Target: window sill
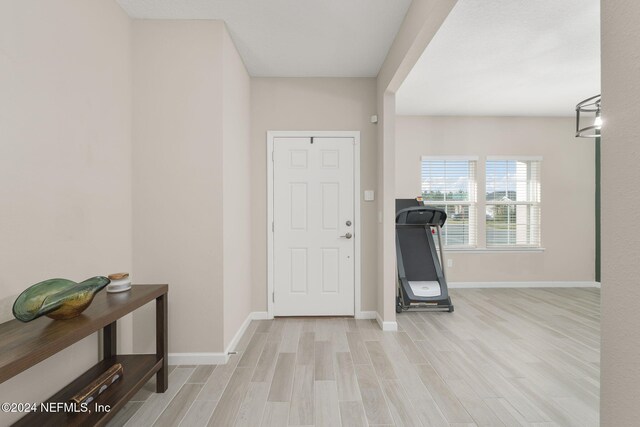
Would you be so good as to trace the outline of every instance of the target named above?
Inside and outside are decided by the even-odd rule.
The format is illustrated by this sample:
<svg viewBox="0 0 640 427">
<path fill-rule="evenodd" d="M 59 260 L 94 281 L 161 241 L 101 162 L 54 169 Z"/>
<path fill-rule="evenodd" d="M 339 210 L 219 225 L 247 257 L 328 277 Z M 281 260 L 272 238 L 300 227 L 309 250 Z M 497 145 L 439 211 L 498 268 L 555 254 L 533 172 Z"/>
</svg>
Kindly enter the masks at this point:
<svg viewBox="0 0 640 427">
<path fill-rule="evenodd" d="M 545 248 L 538 247 L 522 248 L 445 248 L 445 253 L 494 253 L 541 253 L 545 251 Z"/>
</svg>

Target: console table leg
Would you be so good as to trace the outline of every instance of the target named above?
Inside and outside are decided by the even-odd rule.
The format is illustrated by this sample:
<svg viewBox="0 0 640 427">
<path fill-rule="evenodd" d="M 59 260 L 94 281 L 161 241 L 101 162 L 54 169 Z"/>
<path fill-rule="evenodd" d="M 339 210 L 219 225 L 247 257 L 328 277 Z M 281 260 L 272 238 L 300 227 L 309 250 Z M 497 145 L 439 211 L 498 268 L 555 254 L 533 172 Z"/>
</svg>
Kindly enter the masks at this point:
<svg viewBox="0 0 640 427">
<path fill-rule="evenodd" d="M 156 373 L 156 392 L 161 393 L 165 392 L 168 386 L 168 345 L 167 310 L 168 301 L 167 300 L 167 294 L 164 294 L 156 299 L 156 355 L 163 358 L 162 368 Z"/>
<path fill-rule="evenodd" d="M 103 328 L 103 358 L 106 359 L 113 357 L 117 354 L 117 320 L 108 325 Z"/>
</svg>

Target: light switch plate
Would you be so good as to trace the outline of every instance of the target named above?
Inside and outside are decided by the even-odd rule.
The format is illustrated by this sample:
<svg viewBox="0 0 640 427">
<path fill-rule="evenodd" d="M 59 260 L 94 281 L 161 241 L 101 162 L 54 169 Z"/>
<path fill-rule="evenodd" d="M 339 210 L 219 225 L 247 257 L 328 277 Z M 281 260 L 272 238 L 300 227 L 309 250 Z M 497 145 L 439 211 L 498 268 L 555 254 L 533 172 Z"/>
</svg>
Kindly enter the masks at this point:
<svg viewBox="0 0 640 427">
<path fill-rule="evenodd" d="M 364 193 L 364 200 L 367 201 L 373 201 L 375 200 L 374 191 L 372 190 L 365 190 Z"/>
</svg>

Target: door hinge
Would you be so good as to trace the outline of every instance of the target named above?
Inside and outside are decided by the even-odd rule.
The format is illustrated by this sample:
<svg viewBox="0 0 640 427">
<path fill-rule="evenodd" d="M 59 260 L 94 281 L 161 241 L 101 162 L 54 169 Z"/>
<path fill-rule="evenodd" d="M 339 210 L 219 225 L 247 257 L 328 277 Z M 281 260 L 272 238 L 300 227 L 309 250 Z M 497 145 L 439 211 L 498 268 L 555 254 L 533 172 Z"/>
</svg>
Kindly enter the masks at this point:
<svg viewBox="0 0 640 427">
<path fill-rule="evenodd" d="M 274 223 L 272 220 L 272 232 L 274 232 Z"/>
<path fill-rule="evenodd" d="M 272 292 L 272 302 L 275 303 L 275 292 Z"/>
</svg>

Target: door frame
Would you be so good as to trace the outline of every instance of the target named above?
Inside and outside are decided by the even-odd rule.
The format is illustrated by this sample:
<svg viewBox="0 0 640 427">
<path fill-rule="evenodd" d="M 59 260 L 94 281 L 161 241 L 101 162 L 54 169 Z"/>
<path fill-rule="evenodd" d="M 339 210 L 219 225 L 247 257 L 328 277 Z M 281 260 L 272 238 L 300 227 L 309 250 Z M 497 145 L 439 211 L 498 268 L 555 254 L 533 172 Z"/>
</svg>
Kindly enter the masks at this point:
<svg viewBox="0 0 640 427">
<path fill-rule="evenodd" d="M 354 158 L 353 172 L 354 176 L 354 318 L 361 318 L 361 206 L 360 173 L 360 131 L 267 131 L 267 151 L 266 155 L 267 169 L 267 185 L 268 205 L 267 224 L 267 317 L 270 319 L 274 317 L 274 250 L 273 246 L 274 240 L 274 230 L 272 226 L 274 219 L 274 168 L 273 155 L 275 138 L 306 138 L 315 137 L 338 138 L 353 138 Z"/>
</svg>

